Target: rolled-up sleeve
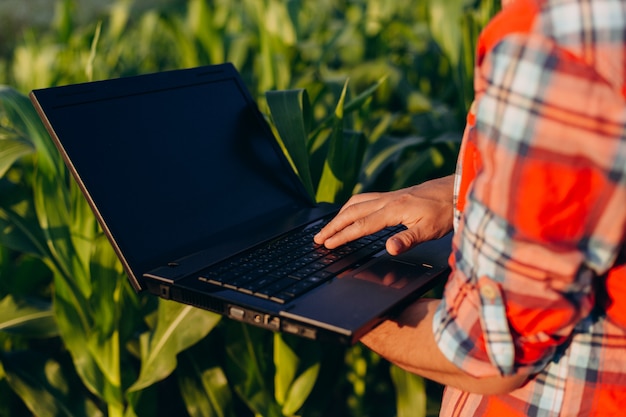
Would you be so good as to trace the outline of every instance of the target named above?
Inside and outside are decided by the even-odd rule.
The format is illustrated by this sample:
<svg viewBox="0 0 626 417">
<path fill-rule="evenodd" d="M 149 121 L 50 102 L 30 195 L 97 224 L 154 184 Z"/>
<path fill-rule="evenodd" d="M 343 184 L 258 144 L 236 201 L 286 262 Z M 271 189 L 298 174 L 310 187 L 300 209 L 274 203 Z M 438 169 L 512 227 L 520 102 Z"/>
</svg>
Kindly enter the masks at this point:
<svg viewBox="0 0 626 417">
<path fill-rule="evenodd" d="M 529 34 L 509 35 L 496 45 L 478 67 L 476 110 L 465 139 L 478 155 L 478 166 L 457 221 L 451 259 L 452 271 L 433 323 L 435 337 L 444 356 L 474 376 L 509 375 L 521 370 L 535 372 L 543 368 L 559 346 L 566 342 L 577 323 L 589 314 L 594 304 L 594 279 L 608 270 L 617 256 L 626 227 L 626 194 L 625 104 L 621 92 L 577 54 L 558 48 L 548 39 Z"/>
</svg>

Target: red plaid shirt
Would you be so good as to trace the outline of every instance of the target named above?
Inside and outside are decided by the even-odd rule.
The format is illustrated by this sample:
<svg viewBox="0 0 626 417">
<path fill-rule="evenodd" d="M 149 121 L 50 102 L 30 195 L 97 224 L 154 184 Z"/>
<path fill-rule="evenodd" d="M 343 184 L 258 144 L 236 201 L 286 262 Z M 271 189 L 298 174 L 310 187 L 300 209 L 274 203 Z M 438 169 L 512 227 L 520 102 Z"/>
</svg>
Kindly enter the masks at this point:
<svg viewBox="0 0 626 417">
<path fill-rule="evenodd" d="M 508 375 L 529 370 L 533 375 L 527 384 L 508 395 L 482 396 L 446 388 L 441 412 L 442 416 L 553 416 L 626 415 L 626 167 L 626 1 L 616 0 L 514 0 L 486 27 L 479 42 L 475 80 L 476 100 L 470 111 L 456 177 L 455 237 L 451 259 L 452 272 L 432 327 L 441 350 L 453 362 L 473 376 Z"/>
</svg>

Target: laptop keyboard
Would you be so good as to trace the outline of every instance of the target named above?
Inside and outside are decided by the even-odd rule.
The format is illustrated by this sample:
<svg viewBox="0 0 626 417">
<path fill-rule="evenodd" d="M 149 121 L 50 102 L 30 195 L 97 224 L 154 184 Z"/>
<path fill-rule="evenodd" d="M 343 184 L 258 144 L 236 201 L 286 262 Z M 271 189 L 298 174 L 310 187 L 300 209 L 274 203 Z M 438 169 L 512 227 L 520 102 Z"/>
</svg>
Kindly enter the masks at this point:
<svg viewBox="0 0 626 417">
<path fill-rule="evenodd" d="M 324 223 L 320 224 L 272 241 L 217 264 L 200 273 L 199 280 L 208 283 L 235 290 L 283 304 L 320 285 L 358 262 L 368 258 L 384 249 L 387 238 L 398 231 L 402 230 L 405 226 L 390 227 L 332 250 L 314 243 L 313 236 L 323 227 Z"/>
</svg>

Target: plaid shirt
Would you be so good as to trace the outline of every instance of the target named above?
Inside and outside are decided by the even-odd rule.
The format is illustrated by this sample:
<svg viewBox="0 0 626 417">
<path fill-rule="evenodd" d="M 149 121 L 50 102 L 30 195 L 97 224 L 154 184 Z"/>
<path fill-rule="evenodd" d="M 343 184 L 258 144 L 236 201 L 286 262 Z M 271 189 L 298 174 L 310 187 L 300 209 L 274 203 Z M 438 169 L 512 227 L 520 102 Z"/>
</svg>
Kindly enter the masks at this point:
<svg viewBox="0 0 626 417">
<path fill-rule="evenodd" d="M 626 415 L 626 87 L 626 0 L 515 0 L 492 20 L 481 36 L 478 47 L 475 82 L 476 98 L 470 113 L 458 165 L 455 189 L 455 235 L 451 259 L 452 271 L 433 324 L 436 340 L 445 356 L 473 376 L 510 375 L 523 371 L 533 373 L 528 383 L 508 395 L 482 396 L 447 388 L 442 402 L 441 416 L 553 416 Z"/>
</svg>

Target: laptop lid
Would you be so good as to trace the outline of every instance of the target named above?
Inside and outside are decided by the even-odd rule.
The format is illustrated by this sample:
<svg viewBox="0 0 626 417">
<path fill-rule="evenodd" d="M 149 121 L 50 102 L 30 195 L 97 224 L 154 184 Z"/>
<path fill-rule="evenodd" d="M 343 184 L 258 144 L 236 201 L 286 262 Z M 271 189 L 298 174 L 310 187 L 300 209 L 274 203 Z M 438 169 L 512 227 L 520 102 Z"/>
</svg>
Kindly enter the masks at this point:
<svg viewBox="0 0 626 417">
<path fill-rule="evenodd" d="M 232 238 L 234 228 L 244 229 L 249 237 L 267 238 L 264 228 L 270 219 L 314 207 L 287 161 L 237 72 L 231 64 L 219 65 L 36 90 L 31 93 L 31 98 L 102 225 L 109 236 L 136 290 L 143 289 L 142 275 L 154 268 L 200 249 L 205 249 L 229 234 Z M 238 251 L 237 245 L 251 245 L 250 239 L 240 242 L 235 238 L 229 245 L 229 251 Z M 270 234 L 282 233 L 272 224 Z"/>
</svg>

